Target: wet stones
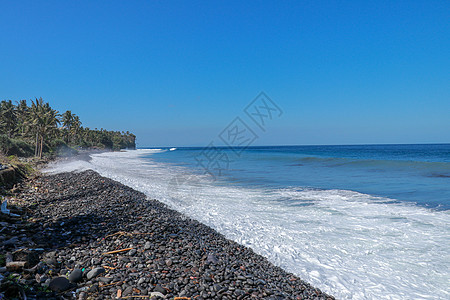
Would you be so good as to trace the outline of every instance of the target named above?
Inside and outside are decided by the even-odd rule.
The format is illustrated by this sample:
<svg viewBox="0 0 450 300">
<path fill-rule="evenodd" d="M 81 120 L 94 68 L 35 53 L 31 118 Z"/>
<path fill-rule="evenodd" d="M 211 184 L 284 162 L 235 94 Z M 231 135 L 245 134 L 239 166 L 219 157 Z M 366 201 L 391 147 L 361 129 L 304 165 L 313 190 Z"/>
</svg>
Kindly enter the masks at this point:
<svg viewBox="0 0 450 300">
<path fill-rule="evenodd" d="M 53 279 L 52 279 L 49 284 L 49 288 L 53 291 L 58 292 L 63 292 L 70 289 L 72 286 L 72 285 L 67 278 L 63 277 L 57 277 Z"/>
<path fill-rule="evenodd" d="M 68 276 L 69 281 L 76 283 L 81 281 L 83 273 L 81 269 L 76 268 L 70 273 L 69 278 Z"/>
<path fill-rule="evenodd" d="M 97 268 L 96 268 L 88 272 L 86 276 L 88 280 L 89 280 L 96 277 L 97 276 L 105 272 L 105 269 L 103 267 L 99 267 Z"/>
</svg>

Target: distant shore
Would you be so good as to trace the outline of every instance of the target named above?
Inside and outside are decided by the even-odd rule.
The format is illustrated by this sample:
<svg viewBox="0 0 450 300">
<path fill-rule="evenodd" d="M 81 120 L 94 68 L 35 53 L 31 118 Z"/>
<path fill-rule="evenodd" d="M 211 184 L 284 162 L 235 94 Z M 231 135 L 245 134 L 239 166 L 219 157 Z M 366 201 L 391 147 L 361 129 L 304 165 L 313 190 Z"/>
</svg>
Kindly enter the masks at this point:
<svg viewBox="0 0 450 300">
<path fill-rule="evenodd" d="M 335 299 L 308 285 L 296 276 L 275 266 L 248 248 L 229 240 L 209 227 L 168 208 L 157 200 L 147 200 L 145 195 L 119 183 L 90 170 L 79 173 L 65 173 L 42 176 L 23 184 L 14 198 L 20 217 L 9 221 L 22 223 L 28 230 L 15 242 L 4 244 L 14 238 L 14 226 L 10 222 L 11 231 L 2 239 L 1 252 L 8 253 L 13 260 L 25 259 L 15 252 L 19 246 L 23 249 L 18 253 L 38 253 L 40 257 L 34 257 L 34 261 L 28 261 L 18 293 L 22 290 L 32 296 L 60 298 L 64 295 L 84 299 L 91 297 L 98 299 L 123 298 L 134 296 L 149 296 L 171 299 L 238 299 Z M 2 276 L 8 277 L 12 272 L 2 268 Z M 34 287 L 27 291 L 23 286 Z"/>
</svg>

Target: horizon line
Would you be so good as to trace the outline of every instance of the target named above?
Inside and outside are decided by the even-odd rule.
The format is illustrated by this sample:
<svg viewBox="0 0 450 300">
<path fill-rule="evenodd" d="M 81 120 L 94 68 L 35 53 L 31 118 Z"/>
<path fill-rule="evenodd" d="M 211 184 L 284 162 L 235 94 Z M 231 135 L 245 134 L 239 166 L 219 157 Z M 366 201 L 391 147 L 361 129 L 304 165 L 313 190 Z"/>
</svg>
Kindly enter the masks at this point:
<svg viewBox="0 0 450 300">
<path fill-rule="evenodd" d="M 218 145 L 214 147 L 221 148 L 246 148 L 269 147 L 284 147 L 307 146 L 371 146 L 404 145 L 450 145 L 450 142 L 446 142 L 444 143 L 373 143 L 361 144 L 357 143 L 353 144 L 280 144 L 264 145 L 242 146 L 231 147 L 227 145 Z M 175 146 L 137 146 L 136 149 L 160 148 L 172 148 L 176 147 L 183 148 L 207 148 L 209 145 L 195 146 Z"/>
</svg>

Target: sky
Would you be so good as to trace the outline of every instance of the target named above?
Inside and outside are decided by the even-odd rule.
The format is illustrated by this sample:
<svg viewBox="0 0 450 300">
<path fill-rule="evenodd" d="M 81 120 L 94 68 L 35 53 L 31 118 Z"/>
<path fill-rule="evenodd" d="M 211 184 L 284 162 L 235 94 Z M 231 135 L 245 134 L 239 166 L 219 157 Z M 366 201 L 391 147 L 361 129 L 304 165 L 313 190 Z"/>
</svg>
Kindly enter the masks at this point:
<svg viewBox="0 0 450 300">
<path fill-rule="evenodd" d="M 13 100 L 42 98 L 61 113 L 69 109 L 79 116 L 85 127 L 134 132 L 137 136 L 138 147 L 171 146 L 203 146 L 214 140 L 238 118 L 258 136 L 253 145 L 361 144 L 388 143 L 450 143 L 450 1 L 174 1 L 0 1 L 0 100 Z M 245 112 L 245 107 L 257 103 L 261 91 L 281 110 L 266 120 L 263 130 Z"/>
</svg>

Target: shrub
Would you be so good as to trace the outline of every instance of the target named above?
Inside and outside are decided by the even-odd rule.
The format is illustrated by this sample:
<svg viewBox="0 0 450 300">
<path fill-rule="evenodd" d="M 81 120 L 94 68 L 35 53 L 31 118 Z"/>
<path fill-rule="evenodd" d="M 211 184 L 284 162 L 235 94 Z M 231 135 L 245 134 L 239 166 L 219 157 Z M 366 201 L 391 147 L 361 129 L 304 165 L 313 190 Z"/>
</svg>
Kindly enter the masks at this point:
<svg viewBox="0 0 450 300">
<path fill-rule="evenodd" d="M 34 155 L 34 150 L 33 146 L 24 141 L 20 139 L 12 139 L 5 135 L 0 135 L 0 151 L 7 155 L 16 155 L 22 157 L 29 157 Z"/>
</svg>

